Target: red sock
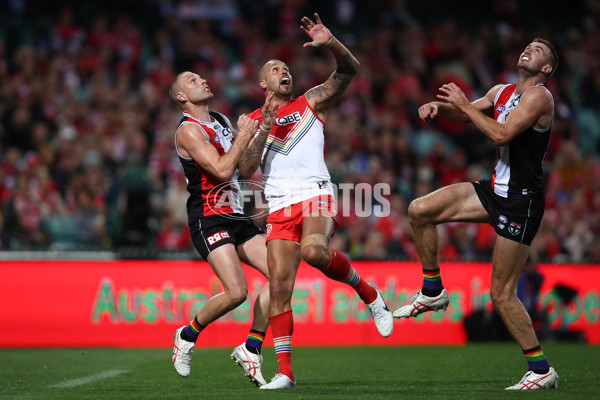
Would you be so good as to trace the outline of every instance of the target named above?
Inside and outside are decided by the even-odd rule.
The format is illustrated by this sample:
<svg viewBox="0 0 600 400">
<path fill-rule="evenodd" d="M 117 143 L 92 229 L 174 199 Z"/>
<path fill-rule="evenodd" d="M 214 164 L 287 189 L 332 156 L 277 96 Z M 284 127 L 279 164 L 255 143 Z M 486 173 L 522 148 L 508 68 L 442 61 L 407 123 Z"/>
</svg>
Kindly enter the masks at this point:
<svg viewBox="0 0 600 400">
<path fill-rule="evenodd" d="M 373 287 L 363 280 L 347 259 L 343 254 L 333 249 L 331 249 L 333 253 L 332 259 L 327 267 L 322 272 L 328 277 L 334 280 L 345 283 L 353 287 L 361 299 L 368 304 L 372 303 L 377 297 L 377 291 Z"/>
<path fill-rule="evenodd" d="M 293 315 L 291 309 L 282 313 L 269 317 L 270 324 L 273 336 L 274 345 L 278 364 L 278 372 L 287 375 L 293 382 L 294 380 L 291 358 L 291 339 L 293 332 Z"/>
</svg>

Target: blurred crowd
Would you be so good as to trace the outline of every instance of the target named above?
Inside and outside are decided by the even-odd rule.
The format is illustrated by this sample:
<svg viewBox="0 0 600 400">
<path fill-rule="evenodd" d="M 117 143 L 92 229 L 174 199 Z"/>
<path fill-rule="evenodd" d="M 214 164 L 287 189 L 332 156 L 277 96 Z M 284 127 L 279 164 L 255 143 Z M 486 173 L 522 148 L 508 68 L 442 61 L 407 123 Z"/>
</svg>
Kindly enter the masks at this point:
<svg viewBox="0 0 600 400">
<path fill-rule="evenodd" d="M 484 95 L 494 84 L 515 82 L 517 57 L 535 36 L 552 40 L 560 55 L 560 66 L 548 85 L 555 98 L 555 118 L 545 164 L 547 206 L 541 229 L 531 248 L 538 260 L 551 262 L 600 263 L 600 0 L 584 0 L 551 11 L 543 1 L 461 2 L 393 0 L 389 1 L 227 0 L 130 0 L 76 3 L 23 0 L 2 0 L 0 8 L 0 249 L 111 250 L 128 247 L 177 252 L 192 251 L 185 207 L 187 196 L 186 183 L 173 146 L 173 133 L 182 114 L 169 101 L 167 88 L 177 73 L 190 69 L 207 79 L 215 97 L 210 106 L 236 121 L 238 116 L 262 106 L 264 95 L 257 82 L 258 69 L 269 59 L 278 58 L 290 65 L 296 96 L 324 81 L 333 70 L 334 60 L 327 50 L 301 47 L 308 39 L 299 29 L 301 17 L 318 11 L 324 23 L 356 56 L 362 65 L 357 76 L 326 121 L 326 160 L 335 184 L 384 183 L 391 188 L 386 197 L 390 212 L 383 216 L 359 216 L 352 212 L 341 215 L 332 245 L 355 259 L 417 259 L 406 211 L 411 200 L 448 184 L 490 177 L 497 157 L 495 145 L 471 125 L 436 120 L 428 124 L 418 120 L 417 107 L 433 99 L 442 83 L 456 82 L 471 101 Z M 439 227 L 441 260 L 489 260 L 496 235 L 490 225 L 456 223 Z M 372 198 L 373 210 L 383 204 Z"/>
</svg>

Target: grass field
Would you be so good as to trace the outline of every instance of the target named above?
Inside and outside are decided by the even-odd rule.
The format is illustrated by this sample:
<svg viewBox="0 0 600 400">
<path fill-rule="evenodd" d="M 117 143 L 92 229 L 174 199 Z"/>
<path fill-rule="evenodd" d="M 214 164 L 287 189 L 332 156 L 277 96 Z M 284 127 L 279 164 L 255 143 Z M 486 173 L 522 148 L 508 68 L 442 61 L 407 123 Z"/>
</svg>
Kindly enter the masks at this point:
<svg viewBox="0 0 600 400">
<path fill-rule="evenodd" d="M 515 343 L 484 343 L 458 347 L 381 347 L 297 348 L 293 350 L 293 360 L 298 388 L 292 391 L 262 391 L 250 384 L 230 358 L 231 349 L 196 349 L 189 378 L 180 378 L 171 365 L 171 349 L 126 350 L 120 349 L 0 349 L 0 399 L 116 399 L 253 399 L 257 398 L 322 399 L 486 399 L 600 399 L 600 347 L 569 343 L 543 343 L 543 350 L 560 375 L 561 383 L 559 390 L 520 392 L 504 392 L 503 388 L 518 381 L 526 370 L 526 364 Z M 268 382 L 276 372 L 276 361 L 273 348 L 265 348 L 263 373 Z"/>
</svg>

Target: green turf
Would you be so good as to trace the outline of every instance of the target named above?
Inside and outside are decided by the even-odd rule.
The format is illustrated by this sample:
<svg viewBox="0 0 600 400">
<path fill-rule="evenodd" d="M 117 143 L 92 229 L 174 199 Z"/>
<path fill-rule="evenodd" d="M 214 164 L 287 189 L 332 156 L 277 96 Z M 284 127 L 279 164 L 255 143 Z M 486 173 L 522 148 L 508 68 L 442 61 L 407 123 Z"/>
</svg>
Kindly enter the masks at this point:
<svg viewBox="0 0 600 400">
<path fill-rule="evenodd" d="M 231 349 L 196 349 L 192 365 L 192 374 L 187 378 L 180 378 L 172 368 L 170 349 L 133 350 L 113 349 L 0 349 L 0 399 L 116 399 L 252 399 L 256 398 L 325 399 L 485 399 L 589 399 L 600 398 L 599 379 L 600 347 L 569 343 L 543 343 L 543 350 L 559 373 L 561 384 L 558 390 L 523 392 L 504 392 L 503 388 L 516 382 L 525 371 L 525 362 L 516 344 L 512 343 L 474 344 L 463 347 L 367 347 L 345 348 L 294 348 L 293 361 L 298 387 L 293 391 L 261 391 L 250 384 L 229 358 Z M 77 379 L 113 370 L 130 372 L 92 382 L 71 387 L 52 387 Z M 263 372 L 268 381 L 276 371 L 276 362 L 273 348 L 266 348 Z"/>
</svg>

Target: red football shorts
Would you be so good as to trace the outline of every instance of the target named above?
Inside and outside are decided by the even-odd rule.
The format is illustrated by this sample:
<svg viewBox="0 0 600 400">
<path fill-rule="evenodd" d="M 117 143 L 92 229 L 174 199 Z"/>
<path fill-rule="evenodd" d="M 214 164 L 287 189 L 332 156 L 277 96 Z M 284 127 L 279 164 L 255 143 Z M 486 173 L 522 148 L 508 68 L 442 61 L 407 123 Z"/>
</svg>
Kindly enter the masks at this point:
<svg viewBox="0 0 600 400">
<path fill-rule="evenodd" d="M 278 210 L 270 214 L 267 218 L 267 241 L 275 239 L 282 239 L 294 241 L 299 243 L 301 241 L 303 221 L 306 216 L 316 213 L 327 215 L 333 218 L 337 215 L 337 207 L 333 195 L 320 195 Z"/>
</svg>

